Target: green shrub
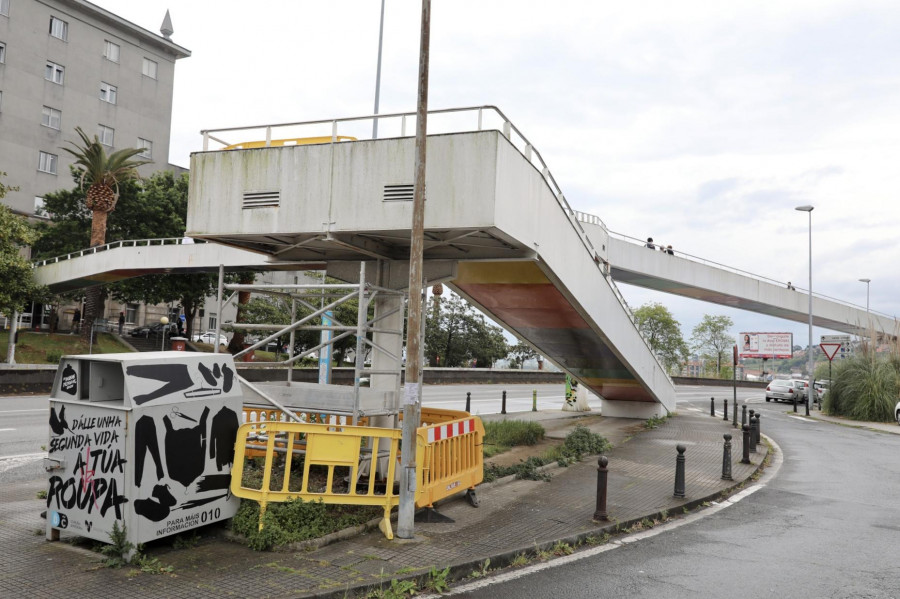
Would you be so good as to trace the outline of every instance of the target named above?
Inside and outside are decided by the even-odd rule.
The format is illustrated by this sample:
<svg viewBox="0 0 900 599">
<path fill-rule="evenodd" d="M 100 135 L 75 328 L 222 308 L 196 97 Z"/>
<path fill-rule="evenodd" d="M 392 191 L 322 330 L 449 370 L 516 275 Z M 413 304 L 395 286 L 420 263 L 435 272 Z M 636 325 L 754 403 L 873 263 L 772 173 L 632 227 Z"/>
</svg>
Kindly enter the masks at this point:
<svg viewBox="0 0 900 599">
<path fill-rule="evenodd" d="M 58 364 L 63 356 L 63 353 L 59 351 L 48 351 L 46 355 L 46 361 L 49 363 Z"/>
<path fill-rule="evenodd" d="M 580 460 L 583 455 L 590 455 L 603 453 L 609 450 L 611 446 L 606 438 L 598 434 L 592 432 L 586 427 L 579 425 L 566 436 L 562 451 L 565 456 Z"/>
<path fill-rule="evenodd" d="M 893 409 L 897 401 L 900 384 L 898 373 L 898 361 L 893 358 L 889 359 L 880 356 L 873 351 L 862 350 L 858 353 L 839 362 L 834 370 L 833 380 L 824 400 L 824 408 L 829 414 L 843 416 L 854 420 L 884 422 L 893 421 Z"/>
<path fill-rule="evenodd" d="M 485 430 L 485 444 L 509 447 L 525 445 L 535 445 L 544 438 L 545 430 L 539 423 L 530 421 L 508 420 L 504 421 L 492 421 L 484 422 Z"/>
</svg>

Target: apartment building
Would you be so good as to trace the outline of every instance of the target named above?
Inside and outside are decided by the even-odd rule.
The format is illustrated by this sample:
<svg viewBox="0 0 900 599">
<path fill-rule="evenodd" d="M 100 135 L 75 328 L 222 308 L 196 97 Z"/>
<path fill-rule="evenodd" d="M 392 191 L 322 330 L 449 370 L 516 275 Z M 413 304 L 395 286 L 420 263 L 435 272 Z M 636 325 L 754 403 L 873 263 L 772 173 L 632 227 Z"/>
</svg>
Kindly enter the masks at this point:
<svg viewBox="0 0 900 599">
<path fill-rule="evenodd" d="M 49 192 L 74 186 L 68 170 L 74 160 L 60 148 L 78 139 L 74 129 L 78 125 L 89 135 L 96 135 L 109 152 L 128 147 L 143 148 L 141 157 L 152 162 L 140 168 L 142 174 L 173 168 L 168 164 L 175 62 L 190 55 L 189 51 L 171 41 L 172 28 L 168 13 L 160 16 L 163 22 L 160 36 L 84 0 L 0 0 L 0 170 L 8 173 L 3 182 L 20 189 L 7 195 L 4 202 L 18 213 L 41 216 L 43 196 Z"/>
</svg>

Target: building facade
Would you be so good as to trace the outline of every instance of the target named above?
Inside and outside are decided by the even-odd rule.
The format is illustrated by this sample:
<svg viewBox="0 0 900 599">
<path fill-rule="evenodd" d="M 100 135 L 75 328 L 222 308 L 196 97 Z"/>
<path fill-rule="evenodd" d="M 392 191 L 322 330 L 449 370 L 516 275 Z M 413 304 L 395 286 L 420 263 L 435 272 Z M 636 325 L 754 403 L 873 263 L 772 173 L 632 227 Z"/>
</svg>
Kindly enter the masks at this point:
<svg viewBox="0 0 900 599">
<path fill-rule="evenodd" d="M 74 159 L 62 149 L 71 141 L 80 141 L 74 129 L 79 126 L 92 138 L 95 134 L 110 152 L 124 148 L 143 148 L 141 158 L 152 161 L 140 169 L 142 174 L 173 168 L 168 164 L 175 62 L 191 53 L 171 41 L 172 26 L 166 13 L 162 30 L 165 35 L 157 35 L 83 0 L 0 0 L 0 170 L 8 173 L 3 182 L 20 190 L 8 194 L 3 201 L 18 213 L 41 216 L 44 194 L 73 186 L 69 168 Z"/>
</svg>

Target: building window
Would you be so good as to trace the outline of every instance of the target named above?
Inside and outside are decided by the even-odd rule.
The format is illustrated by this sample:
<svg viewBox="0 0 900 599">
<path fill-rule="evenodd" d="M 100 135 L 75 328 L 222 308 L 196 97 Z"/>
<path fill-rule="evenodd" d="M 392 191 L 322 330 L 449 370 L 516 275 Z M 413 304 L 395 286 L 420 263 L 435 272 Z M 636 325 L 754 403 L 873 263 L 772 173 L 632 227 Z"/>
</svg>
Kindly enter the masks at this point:
<svg viewBox="0 0 900 599">
<path fill-rule="evenodd" d="M 49 31 L 50 35 L 66 42 L 67 38 L 68 23 L 56 17 L 51 17 Z"/>
<path fill-rule="evenodd" d="M 138 155 L 141 157 L 148 158 L 148 159 L 152 158 L 152 141 L 141 138 L 138 138 L 137 143 L 137 148 L 140 148 L 142 151 Z"/>
<path fill-rule="evenodd" d="M 217 316 L 214 312 L 209 314 L 208 325 L 208 330 L 215 330 L 217 327 Z"/>
<path fill-rule="evenodd" d="M 98 127 L 98 137 L 101 144 L 108 146 L 114 146 L 114 134 L 115 132 L 113 128 L 100 124 Z"/>
<path fill-rule="evenodd" d="M 138 304 L 130 303 L 126 305 L 125 313 L 126 323 L 129 324 L 135 324 L 137 321 Z"/>
<path fill-rule="evenodd" d="M 34 213 L 36 216 L 47 217 L 49 216 L 45 208 L 45 201 L 43 197 L 35 196 L 34 199 Z"/>
<path fill-rule="evenodd" d="M 120 50 L 120 46 L 117 44 L 107 40 L 106 39 L 104 49 L 104 57 L 108 60 L 117 63 L 119 62 Z"/>
<path fill-rule="evenodd" d="M 52 108 L 47 106 L 43 106 L 42 115 L 42 125 L 53 129 L 60 130 L 61 115 L 61 111 Z"/>
<path fill-rule="evenodd" d="M 0 15 L 7 16 L 9 15 L 9 0 L 0 0 Z"/>
<path fill-rule="evenodd" d="M 57 168 L 58 156 L 47 152 L 39 151 L 39 171 L 56 175 L 57 173 Z"/>
<path fill-rule="evenodd" d="M 6 44 L 2 42 L 0 42 L 0 63 L 5 63 L 6 51 Z"/>
<path fill-rule="evenodd" d="M 45 79 L 52 82 L 62 85 L 64 82 L 64 77 L 65 67 L 51 61 L 47 61 L 45 68 Z"/>
<path fill-rule="evenodd" d="M 145 57 L 143 60 L 143 64 L 142 71 L 143 75 L 157 80 L 158 63 Z"/>
<path fill-rule="evenodd" d="M 109 103 L 113 104 L 117 104 L 117 87 L 113 85 L 103 82 L 101 82 L 100 91 L 100 99 Z"/>
</svg>

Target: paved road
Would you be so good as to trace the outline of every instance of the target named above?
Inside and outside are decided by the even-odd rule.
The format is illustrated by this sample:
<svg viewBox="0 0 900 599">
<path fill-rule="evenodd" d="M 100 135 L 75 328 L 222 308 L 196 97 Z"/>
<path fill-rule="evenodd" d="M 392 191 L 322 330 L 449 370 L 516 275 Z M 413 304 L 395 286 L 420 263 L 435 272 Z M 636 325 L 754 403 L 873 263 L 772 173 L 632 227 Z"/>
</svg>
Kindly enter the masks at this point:
<svg viewBox="0 0 900 599">
<path fill-rule="evenodd" d="M 900 598 L 900 565 L 895 554 L 900 527 L 900 436 L 834 425 L 796 416 L 788 404 L 766 404 L 762 394 L 747 393 L 748 399 L 762 415 L 763 431 L 776 440 L 785 458 L 778 475 L 745 499 L 693 522 L 668 530 L 653 530 L 655 536 L 481 589 L 461 587 L 455 591 L 469 596 L 498 599 L 526 596 L 588 598 L 623 597 L 651 598 L 746 597 L 787 597 L 798 598 L 842 597 Z M 692 395 L 682 387 L 678 409 L 709 409 L 709 393 Z"/>
</svg>

